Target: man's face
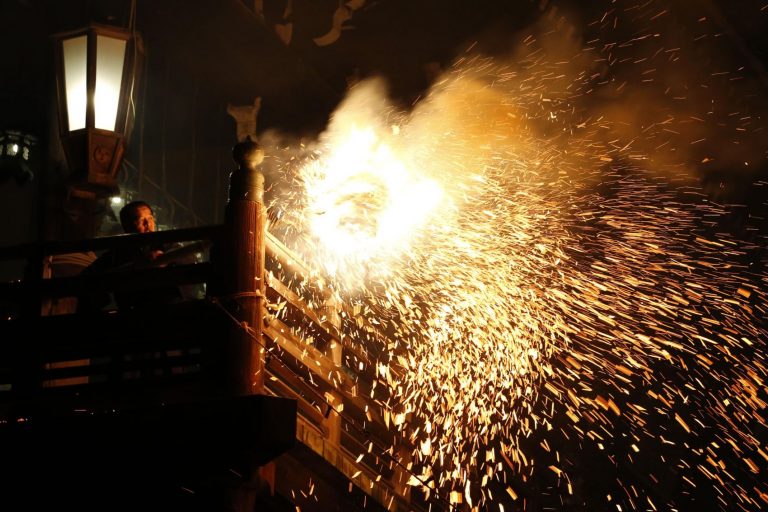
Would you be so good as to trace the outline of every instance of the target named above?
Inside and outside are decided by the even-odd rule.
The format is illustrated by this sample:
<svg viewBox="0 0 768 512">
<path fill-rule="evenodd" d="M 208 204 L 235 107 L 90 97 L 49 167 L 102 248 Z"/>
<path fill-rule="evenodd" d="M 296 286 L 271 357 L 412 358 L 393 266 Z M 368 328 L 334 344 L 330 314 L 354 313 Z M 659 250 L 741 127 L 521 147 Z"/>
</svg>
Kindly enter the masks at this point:
<svg viewBox="0 0 768 512">
<path fill-rule="evenodd" d="M 142 233 L 154 232 L 156 228 L 155 220 L 151 210 L 145 206 L 139 206 L 136 211 L 133 222 L 133 232 Z"/>
</svg>

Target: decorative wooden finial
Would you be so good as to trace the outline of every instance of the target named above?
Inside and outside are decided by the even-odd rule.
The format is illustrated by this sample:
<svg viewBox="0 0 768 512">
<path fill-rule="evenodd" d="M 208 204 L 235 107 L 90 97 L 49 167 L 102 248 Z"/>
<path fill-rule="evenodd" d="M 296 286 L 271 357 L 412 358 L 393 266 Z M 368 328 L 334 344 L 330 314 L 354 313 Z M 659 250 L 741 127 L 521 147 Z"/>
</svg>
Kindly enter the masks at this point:
<svg viewBox="0 0 768 512">
<path fill-rule="evenodd" d="M 257 118 L 261 104 L 261 97 L 256 97 L 252 105 L 237 105 L 227 104 L 227 113 L 235 120 L 237 127 L 237 138 L 238 142 L 244 141 L 246 137 L 250 137 L 252 141 L 258 140 L 256 131 L 257 123 Z"/>
</svg>

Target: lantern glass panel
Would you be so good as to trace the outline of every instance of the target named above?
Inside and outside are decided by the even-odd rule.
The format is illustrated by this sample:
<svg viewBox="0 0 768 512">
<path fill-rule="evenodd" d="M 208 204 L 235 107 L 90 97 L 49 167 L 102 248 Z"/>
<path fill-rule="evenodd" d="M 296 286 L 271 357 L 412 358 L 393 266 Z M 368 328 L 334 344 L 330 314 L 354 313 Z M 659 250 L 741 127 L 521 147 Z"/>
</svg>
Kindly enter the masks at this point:
<svg viewBox="0 0 768 512">
<path fill-rule="evenodd" d="M 85 128 L 86 124 L 87 78 L 87 36 L 83 36 L 67 39 L 63 41 L 64 72 L 66 92 L 69 131 Z"/>
<path fill-rule="evenodd" d="M 116 123 L 125 55 L 126 41 L 100 35 L 97 37 L 95 98 L 95 128 L 114 131 Z"/>
</svg>

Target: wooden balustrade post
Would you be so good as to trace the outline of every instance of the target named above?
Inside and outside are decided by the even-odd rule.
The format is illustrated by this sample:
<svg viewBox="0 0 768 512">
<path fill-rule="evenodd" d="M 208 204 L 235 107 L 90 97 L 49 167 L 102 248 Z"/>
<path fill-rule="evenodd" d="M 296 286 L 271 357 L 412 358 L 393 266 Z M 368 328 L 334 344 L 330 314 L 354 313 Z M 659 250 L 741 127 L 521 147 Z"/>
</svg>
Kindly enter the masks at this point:
<svg viewBox="0 0 768 512">
<path fill-rule="evenodd" d="M 320 312 L 321 314 L 321 319 L 334 326 L 340 339 L 333 339 L 325 351 L 327 356 L 329 356 L 334 364 L 339 368 L 342 364 L 342 359 L 341 320 L 339 300 L 335 293 L 327 297 Z M 324 421 L 328 431 L 328 441 L 337 451 L 339 447 L 341 439 L 341 422 L 340 411 L 343 405 L 343 398 L 341 394 L 334 391 L 330 391 L 325 394 L 325 398 L 333 409 L 329 413 Z"/>
<path fill-rule="evenodd" d="M 249 137 L 233 147 L 233 157 L 238 166 L 230 175 L 229 197 L 225 212 L 227 247 L 224 273 L 224 292 L 226 303 L 242 326 L 234 329 L 226 350 L 226 386 L 233 395 L 263 394 L 264 388 L 264 347 L 262 334 L 265 311 L 265 228 L 266 210 L 263 199 L 264 193 L 264 177 L 258 167 L 263 160 L 263 151 Z"/>
</svg>

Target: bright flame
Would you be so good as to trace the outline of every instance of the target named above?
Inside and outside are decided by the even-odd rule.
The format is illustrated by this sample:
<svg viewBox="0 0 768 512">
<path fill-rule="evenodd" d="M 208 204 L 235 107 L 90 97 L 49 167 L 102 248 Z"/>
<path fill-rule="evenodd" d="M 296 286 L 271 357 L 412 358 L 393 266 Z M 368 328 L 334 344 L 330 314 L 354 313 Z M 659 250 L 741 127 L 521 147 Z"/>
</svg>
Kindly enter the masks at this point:
<svg viewBox="0 0 768 512">
<path fill-rule="evenodd" d="M 360 128 L 353 126 L 348 129 L 348 138 L 339 142 L 326 158 L 311 163 L 304 170 L 309 206 L 311 231 L 327 251 L 326 270 L 333 275 L 337 273 L 343 261 L 346 268 L 378 262 L 374 265 L 379 276 L 388 274 L 386 261 L 404 252 L 416 231 L 425 225 L 443 196 L 442 190 L 436 182 L 415 175 L 397 157 L 390 144 L 380 138 L 372 127 Z"/>
</svg>

